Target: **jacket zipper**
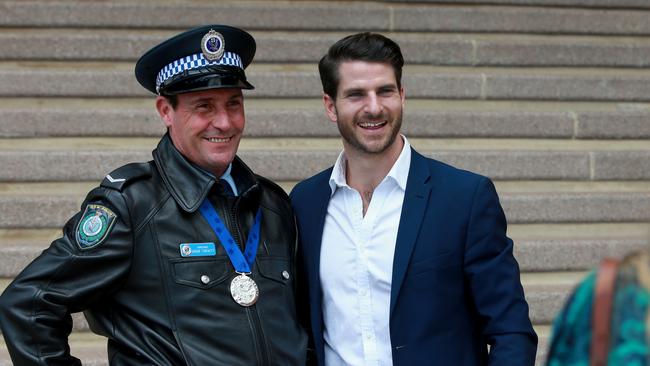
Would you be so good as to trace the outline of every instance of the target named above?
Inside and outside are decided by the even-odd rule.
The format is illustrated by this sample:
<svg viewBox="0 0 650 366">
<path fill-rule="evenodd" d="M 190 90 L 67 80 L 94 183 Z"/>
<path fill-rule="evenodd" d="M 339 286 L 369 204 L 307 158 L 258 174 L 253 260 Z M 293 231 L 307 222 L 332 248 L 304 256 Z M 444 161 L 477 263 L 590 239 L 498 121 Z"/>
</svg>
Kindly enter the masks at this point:
<svg viewBox="0 0 650 366">
<path fill-rule="evenodd" d="M 263 336 L 263 332 L 261 328 L 259 316 L 257 312 L 256 305 L 253 305 L 246 308 L 247 315 L 253 336 L 253 340 L 255 345 L 255 351 L 258 362 L 258 365 L 270 365 L 270 362 L 265 340 Z M 235 198 L 234 209 L 230 210 L 231 216 L 230 214 L 231 227 L 235 227 L 234 234 L 236 235 L 234 238 L 236 242 L 239 246 L 241 251 L 244 252 L 244 244 L 242 239 L 243 237 L 239 223 L 239 206 L 240 198 L 239 196 Z M 250 269 L 252 270 L 252 265 Z"/>
</svg>

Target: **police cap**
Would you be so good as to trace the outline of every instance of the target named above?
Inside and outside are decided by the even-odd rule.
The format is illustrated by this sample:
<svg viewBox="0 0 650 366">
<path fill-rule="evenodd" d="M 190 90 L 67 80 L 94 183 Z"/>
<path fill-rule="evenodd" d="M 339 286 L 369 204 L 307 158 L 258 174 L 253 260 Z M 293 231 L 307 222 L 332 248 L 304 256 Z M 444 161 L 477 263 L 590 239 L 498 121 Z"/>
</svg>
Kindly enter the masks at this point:
<svg viewBox="0 0 650 366">
<path fill-rule="evenodd" d="M 161 95 L 174 95 L 188 92 L 220 88 L 232 88 L 251 89 L 255 88 L 246 79 L 244 69 L 249 65 L 253 58 L 256 50 L 256 43 L 252 36 L 243 30 L 233 27 L 222 25 L 205 25 L 186 31 L 171 38 L 154 47 L 144 54 L 138 61 L 135 68 L 136 78 L 141 85 L 154 93 Z"/>
</svg>

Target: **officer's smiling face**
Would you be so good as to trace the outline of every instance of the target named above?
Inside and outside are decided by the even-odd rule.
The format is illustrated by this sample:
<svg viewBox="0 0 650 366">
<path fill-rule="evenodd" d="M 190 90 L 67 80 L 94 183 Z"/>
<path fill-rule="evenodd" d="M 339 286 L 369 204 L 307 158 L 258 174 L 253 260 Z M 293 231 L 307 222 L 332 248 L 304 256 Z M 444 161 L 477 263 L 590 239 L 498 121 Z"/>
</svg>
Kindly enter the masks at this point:
<svg viewBox="0 0 650 366">
<path fill-rule="evenodd" d="M 177 107 L 173 108 L 167 99 L 159 96 L 156 101 L 156 107 L 168 130 L 175 147 L 189 160 L 218 177 L 222 174 L 234 158 L 243 132 L 245 121 L 242 90 L 232 88 L 230 89 L 217 89 L 179 94 Z"/>
</svg>

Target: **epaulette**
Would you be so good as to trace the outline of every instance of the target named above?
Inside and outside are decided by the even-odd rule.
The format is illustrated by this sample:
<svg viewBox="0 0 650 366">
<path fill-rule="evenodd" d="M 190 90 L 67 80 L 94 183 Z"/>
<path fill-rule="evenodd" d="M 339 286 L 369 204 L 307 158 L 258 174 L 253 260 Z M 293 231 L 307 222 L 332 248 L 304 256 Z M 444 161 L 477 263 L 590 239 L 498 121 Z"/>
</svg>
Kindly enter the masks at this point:
<svg viewBox="0 0 650 366">
<path fill-rule="evenodd" d="M 131 163 L 116 169 L 107 175 L 105 177 L 101 183 L 101 186 L 104 187 L 120 191 L 129 184 L 137 180 L 151 176 L 151 167 L 150 163 Z"/>
</svg>

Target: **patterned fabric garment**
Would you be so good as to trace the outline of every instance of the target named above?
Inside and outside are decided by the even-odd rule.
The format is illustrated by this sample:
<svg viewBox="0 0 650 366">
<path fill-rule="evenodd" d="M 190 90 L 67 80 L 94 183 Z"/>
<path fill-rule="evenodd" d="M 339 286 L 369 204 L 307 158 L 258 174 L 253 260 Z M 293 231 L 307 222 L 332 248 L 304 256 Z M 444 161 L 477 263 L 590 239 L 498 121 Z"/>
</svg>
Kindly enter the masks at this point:
<svg viewBox="0 0 650 366">
<path fill-rule="evenodd" d="M 608 359 L 608 366 L 637 366 L 650 365 L 650 349 L 648 345 L 648 335 L 650 291 L 650 255 L 646 252 L 639 252 L 628 256 L 623 260 L 617 274 L 612 312 L 610 335 L 610 347 Z M 590 345 L 592 334 L 591 325 L 592 309 L 596 279 L 595 270 L 583 280 L 574 291 L 560 313 L 554 321 L 547 366 L 589 366 Z"/>
</svg>

